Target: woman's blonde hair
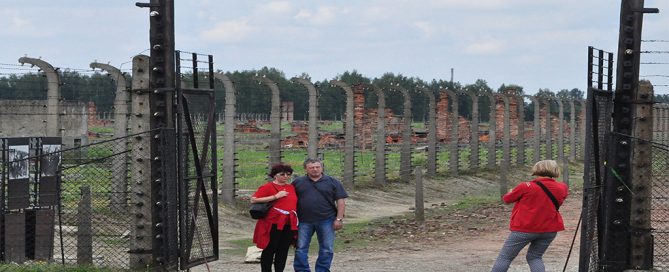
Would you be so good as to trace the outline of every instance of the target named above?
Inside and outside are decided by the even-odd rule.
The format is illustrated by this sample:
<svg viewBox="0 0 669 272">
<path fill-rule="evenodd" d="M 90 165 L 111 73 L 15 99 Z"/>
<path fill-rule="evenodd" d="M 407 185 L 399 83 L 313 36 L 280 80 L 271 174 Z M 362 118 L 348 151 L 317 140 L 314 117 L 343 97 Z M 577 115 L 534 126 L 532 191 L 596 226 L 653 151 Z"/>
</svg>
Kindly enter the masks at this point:
<svg viewBox="0 0 669 272">
<path fill-rule="evenodd" d="M 535 164 L 532 169 L 532 175 L 535 176 L 543 176 L 547 177 L 558 178 L 560 175 L 560 170 L 558 165 L 556 161 L 552 160 L 543 160 L 536 163 Z"/>
</svg>

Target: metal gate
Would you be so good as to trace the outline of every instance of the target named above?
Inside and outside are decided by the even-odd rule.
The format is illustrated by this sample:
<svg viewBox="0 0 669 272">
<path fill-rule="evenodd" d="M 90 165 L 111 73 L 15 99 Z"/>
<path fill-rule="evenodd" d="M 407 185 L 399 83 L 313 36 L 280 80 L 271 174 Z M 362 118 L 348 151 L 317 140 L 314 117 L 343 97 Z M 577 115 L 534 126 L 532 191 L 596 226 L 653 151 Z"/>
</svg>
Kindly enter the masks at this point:
<svg viewBox="0 0 669 272">
<path fill-rule="evenodd" d="M 182 52 L 176 51 L 176 104 L 177 108 L 176 121 L 177 154 L 179 203 L 180 269 L 185 269 L 217 259 L 219 254 L 218 243 L 217 182 L 215 108 L 215 101 L 213 67 L 213 58 L 210 54 L 205 60 L 197 60 L 200 55 L 193 53 L 189 54 L 191 66 L 181 66 Z M 198 67 L 202 62 L 204 67 Z"/>
</svg>

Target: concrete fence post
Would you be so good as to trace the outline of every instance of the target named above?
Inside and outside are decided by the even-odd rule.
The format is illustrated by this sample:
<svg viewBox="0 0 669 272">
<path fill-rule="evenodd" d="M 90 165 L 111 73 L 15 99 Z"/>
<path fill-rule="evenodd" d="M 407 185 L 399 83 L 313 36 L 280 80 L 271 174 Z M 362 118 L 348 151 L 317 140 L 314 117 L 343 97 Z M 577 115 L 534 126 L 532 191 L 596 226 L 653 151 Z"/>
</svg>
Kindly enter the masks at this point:
<svg viewBox="0 0 669 272">
<path fill-rule="evenodd" d="M 496 126 L 497 128 L 496 119 L 496 102 L 495 95 L 491 93 L 486 93 L 486 97 L 487 97 L 490 103 L 489 123 L 488 134 L 489 138 L 487 146 L 487 169 L 494 169 L 496 166 L 496 141 L 497 143 L 496 134 Z"/>
<path fill-rule="evenodd" d="M 471 118 L 470 137 L 470 163 L 469 170 L 475 169 L 479 167 L 479 138 L 478 134 L 479 126 L 478 98 L 477 94 L 470 90 L 466 92 L 470 97 L 472 101 L 471 114 L 472 114 Z"/>
<path fill-rule="evenodd" d="M 519 95 L 514 97 L 517 101 L 518 123 L 518 136 L 516 141 L 517 143 L 517 156 L 516 165 L 523 165 L 526 163 L 525 144 L 525 118 L 524 97 L 521 95 Z"/>
<path fill-rule="evenodd" d="M 133 168 L 131 176 L 132 192 L 130 199 L 131 206 L 130 215 L 133 219 L 129 249 L 129 269 L 144 269 L 152 264 L 152 240 L 153 234 L 151 201 L 152 197 L 151 158 L 152 150 L 151 137 L 148 132 L 131 138 L 133 147 L 131 154 Z M 149 90 L 149 56 L 139 55 L 133 58 L 132 95 L 132 110 L 131 119 L 132 131 L 137 133 L 151 131 L 150 125 L 152 113 L 149 106 L 151 92 Z"/>
<path fill-rule="evenodd" d="M 78 207 L 77 224 L 77 264 L 81 265 L 88 264 L 92 264 L 93 260 L 93 244 L 92 237 L 93 235 L 91 221 L 92 217 L 91 196 L 91 191 L 89 186 L 80 186 L 81 196 Z"/>
<path fill-rule="evenodd" d="M 411 97 L 407 89 L 400 86 L 393 86 L 392 88 L 402 93 L 404 99 L 403 106 L 402 129 L 402 139 L 400 155 L 400 178 L 401 182 L 409 182 L 410 176 L 412 169 L 412 164 L 411 160 L 412 154 L 411 146 L 412 140 L 411 138 L 412 134 L 412 130 L 411 126 L 412 122 L 412 104 Z"/>
<path fill-rule="evenodd" d="M 457 175 L 459 171 L 459 106 L 459 102 L 458 95 L 453 91 L 446 89 L 439 95 L 448 95 L 451 99 L 451 109 L 450 113 L 451 121 L 450 141 L 449 152 L 449 168 L 452 175 Z"/>
<path fill-rule="evenodd" d="M 94 62 L 89 64 L 92 69 L 100 69 L 107 72 L 111 75 L 111 79 L 116 83 L 116 89 L 114 103 L 114 138 L 121 138 L 118 142 L 118 146 L 114 153 L 118 153 L 123 152 L 128 149 L 128 139 L 126 138 L 128 129 L 128 120 L 129 116 L 128 109 L 129 98 L 126 78 L 119 69 L 110 65 Z M 127 171 L 127 156 L 124 152 L 123 154 L 112 157 L 112 179 L 110 199 L 110 203 L 111 209 L 119 213 L 123 213 L 127 211 L 127 190 L 128 186 L 127 181 L 128 176 Z"/>
<path fill-rule="evenodd" d="M 343 185 L 348 188 L 353 188 L 354 184 L 355 174 L 355 128 L 354 121 L 355 123 L 354 112 L 354 94 L 352 88 L 347 84 L 343 82 L 335 80 L 333 80 L 329 83 L 344 90 L 346 95 L 346 104 L 344 128 L 345 131 L 344 162 Z"/>
<path fill-rule="evenodd" d="M 570 139 L 570 146 L 569 161 L 574 162 L 576 159 L 576 131 L 577 133 L 576 127 L 575 114 L 576 116 L 575 104 L 574 99 L 569 99 L 570 111 L 570 131 L 569 135 Z"/>
<path fill-rule="evenodd" d="M 549 98 L 545 98 L 540 101 L 542 101 L 546 108 L 546 122 L 545 124 L 546 128 L 545 135 L 545 139 L 546 153 L 544 158 L 552 160 L 553 158 L 553 154 L 552 131 L 552 126 L 551 103 L 551 99 Z"/>
<path fill-rule="evenodd" d="M 277 84 L 272 80 L 263 75 L 264 76 L 255 76 L 252 78 L 268 87 L 271 92 L 271 104 L 270 121 L 271 127 L 270 131 L 269 154 L 269 165 L 280 163 L 282 159 L 281 150 L 281 115 L 280 96 L 280 92 Z"/>
<path fill-rule="evenodd" d="M 46 124 L 46 136 L 51 137 L 62 137 L 64 128 L 62 121 L 62 115 L 63 115 L 61 102 L 61 81 L 56 69 L 50 64 L 42 60 L 28 57 L 22 57 L 17 61 L 23 65 L 27 63 L 38 67 L 45 73 L 47 80 L 47 103 L 46 101 L 47 114 L 45 122 Z"/>
<path fill-rule="evenodd" d="M 578 155 L 579 158 L 584 159 L 585 152 L 586 130 L 586 100 L 585 100 L 580 99 L 579 102 L 581 106 L 581 109 L 579 113 L 580 120 L 580 130 L 579 141 L 580 151 Z"/>
<path fill-rule="evenodd" d="M 511 139 L 510 130 L 511 125 L 510 118 L 510 105 L 509 96 L 502 94 L 497 95 L 502 98 L 504 105 L 504 114 L 503 118 L 504 122 L 503 127 L 503 137 L 502 139 L 503 145 L 502 149 L 503 153 L 503 160 L 505 163 L 505 165 L 500 164 L 501 167 L 508 168 L 511 163 L 510 137 Z"/>
<path fill-rule="evenodd" d="M 308 114 L 308 132 L 307 153 L 308 158 L 318 158 L 318 144 L 319 140 L 318 131 L 318 94 L 317 90 L 313 84 L 309 80 L 295 77 L 290 80 L 297 83 L 303 85 L 307 89 L 308 93 L 308 101 L 309 105 Z"/>
<path fill-rule="evenodd" d="M 424 211 L 424 191 L 422 169 L 419 165 L 415 169 L 415 212 L 415 217 L 416 221 L 421 222 L 425 222 Z"/>
<path fill-rule="evenodd" d="M 541 155 L 541 137 L 542 133 L 541 128 L 541 116 L 540 111 L 541 109 L 539 99 L 535 96 L 525 96 L 530 98 L 534 106 L 533 127 L 533 160 L 532 164 L 536 162 L 540 161 Z"/>
<path fill-rule="evenodd" d="M 428 142 L 427 159 L 427 175 L 432 177 L 436 176 L 437 170 L 437 144 L 436 135 L 437 131 L 436 122 L 436 99 L 433 91 L 423 86 L 418 86 L 417 89 L 418 90 L 426 95 L 428 99 L 428 133 L 427 138 Z"/>
<path fill-rule="evenodd" d="M 557 143 L 557 153 L 558 161 L 560 162 L 564 161 L 564 119 L 564 109 L 563 102 L 560 98 L 556 98 L 555 102 L 556 101 L 558 105 L 558 120 Z"/>
<path fill-rule="evenodd" d="M 372 86 L 374 91 L 378 97 L 377 104 L 377 126 L 375 148 L 375 174 L 374 178 L 376 184 L 382 186 L 386 184 L 386 144 L 385 109 L 385 94 L 382 88 L 376 86 Z"/>
<path fill-rule="evenodd" d="M 214 77 L 222 82 L 225 90 L 225 96 L 224 115 L 223 119 L 224 125 L 224 134 L 222 166 L 222 177 L 221 192 L 222 202 L 227 205 L 236 206 L 236 186 L 236 167 L 237 155 L 235 145 L 235 133 L 236 97 L 236 90 L 234 84 L 226 74 L 218 72 L 214 73 Z"/>
</svg>

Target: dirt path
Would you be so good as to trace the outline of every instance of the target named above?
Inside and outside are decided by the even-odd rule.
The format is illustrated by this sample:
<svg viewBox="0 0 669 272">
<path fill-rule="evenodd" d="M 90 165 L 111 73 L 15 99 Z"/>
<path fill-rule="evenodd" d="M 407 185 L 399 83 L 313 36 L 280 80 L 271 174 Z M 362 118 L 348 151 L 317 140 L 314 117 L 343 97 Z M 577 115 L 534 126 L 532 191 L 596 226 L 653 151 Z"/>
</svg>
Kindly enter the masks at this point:
<svg viewBox="0 0 669 272">
<path fill-rule="evenodd" d="M 376 271 L 380 272 L 401 271 L 489 271 L 508 232 L 507 226 L 511 206 L 496 204 L 472 210 L 454 212 L 447 215 L 431 215 L 428 209 L 426 216 L 426 223 L 422 225 L 406 220 L 395 219 L 388 225 L 376 227 L 370 235 L 371 243 L 365 248 L 353 248 L 337 251 L 331 271 Z M 410 212 L 410 208 L 414 206 L 411 185 L 400 185 L 394 184 L 382 190 L 357 190 L 347 202 L 347 221 L 368 221 L 373 218 L 396 216 Z M 451 178 L 444 180 L 426 182 L 426 207 L 433 209 L 453 204 L 464 196 L 496 194 L 499 190 L 494 180 L 495 174 L 488 176 Z M 544 257 L 548 271 L 562 271 L 576 228 L 581 207 L 581 194 L 573 191 L 561 209 L 567 229 L 559 234 Z M 253 222 L 232 212 L 224 210 L 221 219 L 221 248 L 229 246 L 228 240 L 237 237 L 250 237 Z M 209 264 L 208 268 L 202 264 L 191 271 L 229 271 L 234 272 L 259 271 L 259 264 L 243 264 L 243 256 L 226 255 L 222 254 L 220 260 Z M 529 271 L 526 264 L 523 251 L 513 263 L 510 271 Z M 576 271 L 578 260 L 578 236 L 569 263 L 567 271 Z M 289 256 L 286 271 L 292 271 L 292 251 Z M 528 177 L 522 174 L 515 180 L 523 180 Z M 315 260 L 315 254 L 311 254 L 310 260 Z"/>
</svg>

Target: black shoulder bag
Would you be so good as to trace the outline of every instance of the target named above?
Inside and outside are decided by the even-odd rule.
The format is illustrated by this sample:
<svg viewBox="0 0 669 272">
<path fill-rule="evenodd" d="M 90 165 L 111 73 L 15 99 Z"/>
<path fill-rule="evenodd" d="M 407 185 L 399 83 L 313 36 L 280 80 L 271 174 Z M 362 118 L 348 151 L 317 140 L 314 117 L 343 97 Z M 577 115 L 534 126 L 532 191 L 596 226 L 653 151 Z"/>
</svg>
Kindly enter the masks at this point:
<svg viewBox="0 0 669 272">
<path fill-rule="evenodd" d="M 555 207 L 556 211 L 559 211 L 559 203 L 555 197 L 548 189 L 545 185 L 538 181 L 533 181 L 538 185 L 542 188 L 542 189 L 547 195 L 551 200 Z"/>
<path fill-rule="evenodd" d="M 260 219 L 265 217 L 269 210 L 273 207 L 275 200 L 272 201 L 259 203 L 252 203 L 249 209 L 249 213 L 252 218 L 255 219 Z M 278 192 L 278 190 L 272 183 L 272 187 Z"/>
</svg>

